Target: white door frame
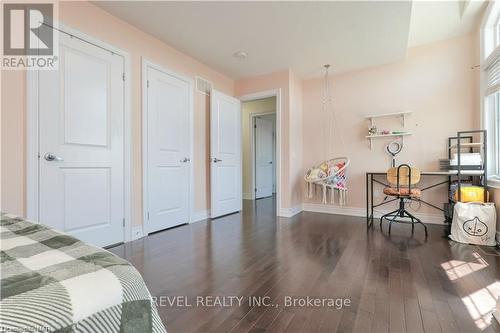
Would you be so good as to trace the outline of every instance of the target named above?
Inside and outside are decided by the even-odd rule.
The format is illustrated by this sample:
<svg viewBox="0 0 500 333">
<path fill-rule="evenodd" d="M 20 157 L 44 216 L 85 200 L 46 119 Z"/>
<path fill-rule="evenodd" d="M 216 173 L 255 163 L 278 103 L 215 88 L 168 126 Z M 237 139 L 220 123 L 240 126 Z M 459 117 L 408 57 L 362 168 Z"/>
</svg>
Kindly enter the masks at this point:
<svg viewBox="0 0 500 333">
<path fill-rule="evenodd" d="M 147 206 L 149 208 L 148 193 L 148 125 L 147 99 L 148 93 L 147 72 L 148 68 L 151 68 L 176 78 L 187 82 L 189 87 L 189 135 L 190 141 L 188 154 L 190 159 L 189 168 L 189 202 L 188 209 L 189 219 L 188 223 L 192 223 L 194 214 L 194 153 L 194 95 L 193 97 L 194 81 L 192 78 L 179 74 L 173 71 L 142 57 L 142 139 L 142 154 L 143 176 L 142 182 L 143 184 L 143 210 L 144 234 L 147 235 L 150 231 Z"/>
<path fill-rule="evenodd" d="M 261 111 L 263 112 L 249 113 L 249 126 L 250 126 L 249 130 L 250 136 L 249 138 L 250 142 L 250 149 L 251 159 L 250 157 L 251 165 L 251 174 L 252 178 L 251 183 L 252 188 L 251 195 L 251 199 L 255 201 L 256 195 L 255 196 L 256 182 L 256 158 L 255 135 L 255 129 L 254 127 L 255 123 L 255 119 L 260 116 L 269 115 L 275 115 L 277 111 Z M 275 148 L 276 160 L 277 158 L 277 141 L 276 139 L 274 150 Z M 274 131 L 276 136 L 277 129 L 277 118 L 276 118 Z M 276 192 L 277 190 L 277 170 L 275 170 L 276 178 Z M 277 165 L 273 165 L 274 168 L 277 169 Z"/>
<path fill-rule="evenodd" d="M 276 124 L 275 128 L 276 134 L 276 202 L 276 213 L 278 216 L 282 206 L 281 203 L 281 144 L 282 140 L 281 135 L 282 131 L 281 112 L 281 88 L 276 88 L 278 89 L 273 89 L 244 95 L 239 97 L 242 102 L 246 102 L 264 98 L 275 97 L 276 99 Z M 254 189 L 255 187 L 254 163 L 252 163 L 252 183 Z M 251 134 L 251 141 L 253 137 L 253 134 Z M 255 193 L 253 193 L 253 198 L 255 198 Z"/>
<path fill-rule="evenodd" d="M 39 137 L 39 123 L 38 86 L 39 82 L 38 71 L 27 71 L 26 78 L 26 141 L 26 214 L 28 219 L 38 222 L 39 218 Z M 65 33 L 82 41 L 107 50 L 122 57 L 124 61 L 124 146 L 124 238 L 124 242 L 133 240 L 132 230 L 131 197 L 131 166 L 132 161 L 131 157 L 132 153 L 131 134 L 131 90 L 130 79 L 131 67 L 130 54 L 127 52 L 92 36 L 86 34 L 78 30 L 60 23 L 57 30 L 61 33 Z"/>
</svg>

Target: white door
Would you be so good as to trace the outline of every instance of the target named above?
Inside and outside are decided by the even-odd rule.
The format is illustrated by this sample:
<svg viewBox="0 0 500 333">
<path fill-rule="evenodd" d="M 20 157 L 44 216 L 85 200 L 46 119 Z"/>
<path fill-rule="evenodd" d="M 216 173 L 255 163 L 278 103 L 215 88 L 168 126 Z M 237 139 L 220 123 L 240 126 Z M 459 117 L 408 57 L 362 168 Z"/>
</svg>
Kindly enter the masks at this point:
<svg viewBox="0 0 500 333">
<path fill-rule="evenodd" d="M 87 242 L 100 246 L 118 243 L 124 241 L 124 84 L 123 79 L 124 63 L 122 57 L 108 51 L 62 33 L 60 37 L 59 71 L 39 71 L 39 153 L 40 157 L 39 170 L 39 216 L 40 222 L 56 228 Z"/>
<path fill-rule="evenodd" d="M 272 196 L 273 190 L 273 122 L 270 120 L 257 117 L 256 116 L 254 129 L 255 137 L 255 195 L 256 199 Z"/>
<path fill-rule="evenodd" d="M 153 232 L 189 222 L 190 152 L 190 82 L 150 67 L 148 67 L 147 72 L 148 87 L 147 92 L 147 198 L 148 232 Z"/>
<path fill-rule="evenodd" d="M 212 218 L 236 212 L 241 211 L 242 207 L 242 189 L 241 136 L 241 104 L 239 100 L 216 91 L 212 89 L 211 98 L 211 111 L 210 115 L 211 127 L 211 148 L 210 152 L 211 158 L 211 216 Z"/>
</svg>

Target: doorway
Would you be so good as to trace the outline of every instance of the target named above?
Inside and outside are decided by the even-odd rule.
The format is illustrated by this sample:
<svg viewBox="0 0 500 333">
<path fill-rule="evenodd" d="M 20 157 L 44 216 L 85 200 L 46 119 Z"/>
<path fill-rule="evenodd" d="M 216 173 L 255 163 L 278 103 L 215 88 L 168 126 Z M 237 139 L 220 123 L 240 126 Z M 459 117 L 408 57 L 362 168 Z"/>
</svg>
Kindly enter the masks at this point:
<svg viewBox="0 0 500 333">
<path fill-rule="evenodd" d="M 275 167 L 276 163 L 276 149 L 275 130 L 276 116 L 274 112 L 270 114 L 259 115 L 253 117 L 254 123 L 254 151 L 253 162 L 255 189 L 255 200 L 272 196 L 276 193 L 276 171 Z"/>
<path fill-rule="evenodd" d="M 190 215 L 193 205 L 192 148 L 193 104 L 192 88 L 193 84 L 191 80 L 144 59 L 143 60 L 143 78 L 144 114 L 143 129 L 144 147 L 143 152 L 144 166 L 144 203 L 147 234 L 190 222 Z"/>
<path fill-rule="evenodd" d="M 241 190 L 242 184 L 241 133 L 241 103 L 239 99 L 227 95 L 212 88 L 211 94 L 210 123 L 210 173 L 211 177 L 210 181 L 211 193 L 211 217 L 214 218 L 238 212 L 242 210 L 242 194 Z"/>
<path fill-rule="evenodd" d="M 243 168 L 243 198 L 247 200 L 255 200 L 270 197 L 276 194 L 277 190 L 277 138 L 276 134 L 277 116 L 276 111 L 277 109 L 276 96 L 246 101 L 242 103 L 242 116 Z"/>
</svg>

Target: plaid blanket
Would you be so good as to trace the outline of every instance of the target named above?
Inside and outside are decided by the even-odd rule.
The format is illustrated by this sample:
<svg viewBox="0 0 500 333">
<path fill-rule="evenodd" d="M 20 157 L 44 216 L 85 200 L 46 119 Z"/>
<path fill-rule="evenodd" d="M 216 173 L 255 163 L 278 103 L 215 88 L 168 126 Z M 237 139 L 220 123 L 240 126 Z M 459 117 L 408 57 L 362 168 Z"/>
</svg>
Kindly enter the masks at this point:
<svg viewBox="0 0 500 333">
<path fill-rule="evenodd" d="M 0 275 L 1 279 L 0 300 L 0 332 L 94 332 L 98 333 L 111 332 L 128 332 L 132 333 L 153 332 L 161 333 L 165 331 L 149 292 L 137 270 L 126 261 L 102 249 L 92 246 L 42 225 L 33 223 L 5 214 L 1 214 L 0 225 Z"/>
</svg>

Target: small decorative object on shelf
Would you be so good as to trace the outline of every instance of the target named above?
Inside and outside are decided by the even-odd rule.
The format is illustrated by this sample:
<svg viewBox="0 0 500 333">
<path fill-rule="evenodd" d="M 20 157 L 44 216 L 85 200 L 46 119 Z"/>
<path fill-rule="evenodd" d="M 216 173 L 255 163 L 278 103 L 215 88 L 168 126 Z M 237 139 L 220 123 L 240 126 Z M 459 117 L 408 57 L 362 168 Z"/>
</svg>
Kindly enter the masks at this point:
<svg viewBox="0 0 500 333">
<path fill-rule="evenodd" d="M 377 127 L 375 126 L 371 126 L 368 131 L 368 135 L 375 135 L 377 132 Z"/>
<path fill-rule="evenodd" d="M 381 134 L 384 135 L 389 135 L 390 133 L 390 131 L 388 130 L 385 130 L 381 131 Z"/>
</svg>

